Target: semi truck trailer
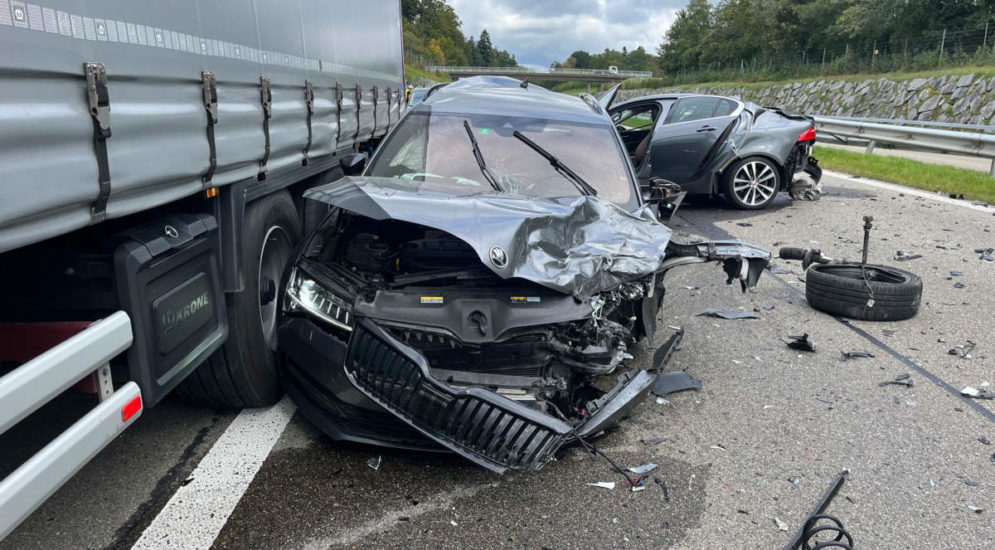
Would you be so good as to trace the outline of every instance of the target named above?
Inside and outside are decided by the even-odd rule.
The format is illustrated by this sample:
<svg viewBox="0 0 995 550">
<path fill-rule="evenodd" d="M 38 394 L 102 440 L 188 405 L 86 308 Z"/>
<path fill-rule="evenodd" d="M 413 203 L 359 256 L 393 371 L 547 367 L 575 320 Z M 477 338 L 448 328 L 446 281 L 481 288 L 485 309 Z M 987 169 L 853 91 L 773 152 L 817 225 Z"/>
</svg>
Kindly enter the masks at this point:
<svg viewBox="0 0 995 550">
<path fill-rule="evenodd" d="M 400 3 L 345 0 L 175 0 L 168 2 L 120 0 L 0 0 L 0 435 L 44 406 L 55 406 L 66 391 L 93 393 L 93 408 L 0 480 L 0 540 L 135 419 L 171 392 L 214 407 L 257 407 L 275 403 L 282 394 L 276 357 L 277 295 L 299 237 L 324 214 L 301 198 L 306 190 L 361 170 L 369 152 L 405 112 Z"/>
</svg>

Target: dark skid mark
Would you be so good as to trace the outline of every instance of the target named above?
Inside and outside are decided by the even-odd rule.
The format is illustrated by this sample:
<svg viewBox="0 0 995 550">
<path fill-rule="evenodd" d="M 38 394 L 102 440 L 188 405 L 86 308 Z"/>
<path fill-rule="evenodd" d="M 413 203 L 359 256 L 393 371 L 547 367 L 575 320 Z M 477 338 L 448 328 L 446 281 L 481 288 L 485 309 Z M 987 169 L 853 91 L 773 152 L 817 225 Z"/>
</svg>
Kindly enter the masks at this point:
<svg viewBox="0 0 995 550">
<path fill-rule="evenodd" d="M 832 317 L 875 346 L 910 368 L 918 372 L 930 381 L 939 386 L 989 420 L 995 423 L 995 413 L 973 400 L 963 395 L 954 387 L 912 360 L 898 352 L 857 326 L 853 325 L 846 319 L 839 317 Z M 704 235 L 709 238 L 735 239 L 733 235 L 710 223 L 708 228 L 704 227 L 685 217 L 680 217 L 685 223 L 695 226 Z M 782 278 L 769 271 L 766 275 L 778 281 L 793 294 L 798 296 L 807 303 L 805 293 L 793 286 Z"/>
</svg>

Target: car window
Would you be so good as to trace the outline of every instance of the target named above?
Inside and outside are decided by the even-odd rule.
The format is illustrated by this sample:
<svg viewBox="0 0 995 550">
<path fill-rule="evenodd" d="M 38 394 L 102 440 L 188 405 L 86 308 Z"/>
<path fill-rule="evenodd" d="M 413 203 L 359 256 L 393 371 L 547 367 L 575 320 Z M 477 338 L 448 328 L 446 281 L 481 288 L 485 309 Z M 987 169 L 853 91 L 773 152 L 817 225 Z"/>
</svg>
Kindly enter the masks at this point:
<svg viewBox="0 0 995 550">
<path fill-rule="evenodd" d="M 659 106 L 655 104 L 645 104 L 629 108 L 623 110 L 612 117 L 615 124 L 624 130 L 636 130 L 649 129 L 652 125 L 659 113 Z"/>
<path fill-rule="evenodd" d="M 668 123 L 681 123 L 729 115 L 735 111 L 738 106 L 736 102 L 725 98 L 709 97 L 692 97 L 680 99 L 670 113 Z"/>
<path fill-rule="evenodd" d="M 369 176 L 391 177 L 410 182 L 416 188 L 463 195 L 495 192 L 483 175 L 474 157 L 464 123 L 469 123 L 487 165 L 496 176 L 503 192 L 534 197 L 576 196 L 580 194 L 572 181 L 554 169 L 547 160 L 512 135 L 517 130 L 556 157 L 595 189 L 599 197 L 626 207 L 634 205 L 635 198 L 623 151 L 611 126 L 606 124 L 590 124 L 498 115 L 467 114 L 463 115 L 411 112 L 385 142 L 365 173 Z"/>
</svg>

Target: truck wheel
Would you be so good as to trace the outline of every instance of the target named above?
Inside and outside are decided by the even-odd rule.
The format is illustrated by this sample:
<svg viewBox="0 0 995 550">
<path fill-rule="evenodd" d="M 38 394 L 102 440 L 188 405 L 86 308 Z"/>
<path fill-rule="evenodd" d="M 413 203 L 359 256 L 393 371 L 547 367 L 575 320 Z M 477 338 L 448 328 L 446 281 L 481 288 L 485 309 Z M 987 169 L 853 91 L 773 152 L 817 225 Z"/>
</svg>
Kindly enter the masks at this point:
<svg viewBox="0 0 995 550">
<path fill-rule="evenodd" d="M 922 282 L 918 276 L 907 271 L 882 265 L 838 264 L 814 265 L 806 271 L 806 298 L 813 308 L 832 314 L 861 320 L 876 321 L 891 321 L 911 318 L 917 313 L 921 302 Z"/>
<path fill-rule="evenodd" d="M 728 200 L 737 208 L 747 210 L 761 209 L 772 203 L 781 187 L 781 179 L 780 170 L 772 161 L 758 157 L 753 157 L 737 161 L 724 173 L 723 192 Z"/>
<path fill-rule="evenodd" d="M 200 403 L 229 408 L 268 406 L 274 403 L 282 396 L 276 357 L 276 326 L 279 310 L 278 296 L 284 270 L 301 235 L 301 224 L 293 201 L 288 193 L 281 192 L 253 202 L 246 209 L 243 233 L 241 265 L 245 286 L 242 292 L 227 295 L 226 301 L 229 326 L 229 335 L 225 344 L 180 385 L 180 395 Z"/>
</svg>

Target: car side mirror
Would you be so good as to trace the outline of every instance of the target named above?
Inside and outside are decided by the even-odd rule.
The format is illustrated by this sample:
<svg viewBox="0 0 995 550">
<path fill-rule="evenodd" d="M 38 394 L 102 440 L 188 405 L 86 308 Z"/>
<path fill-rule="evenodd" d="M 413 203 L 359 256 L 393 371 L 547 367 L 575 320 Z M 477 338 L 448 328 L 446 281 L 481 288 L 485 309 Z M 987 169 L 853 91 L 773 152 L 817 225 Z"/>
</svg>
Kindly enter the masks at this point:
<svg viewBox="0 0 995 550">
<path fill-rule="evenodd" d="M 650 178 L 648 186 L 643 191 L 643 197 L 645 202 L 657 205 L 657 209 L 660 220 L 664 222 L 668 221 L 676 211 L 684 199 L 686 193 L 677 183 L 661 178 Z"/>
<path fill-rule="evenodd" d="M 344 173 L 349 176 L 358 175 L 362 172 L 366 164 L 366 159 L 365 155 L 357 153 L 345 155 L 340 161 L 340 165 Z"/>
</svg>

